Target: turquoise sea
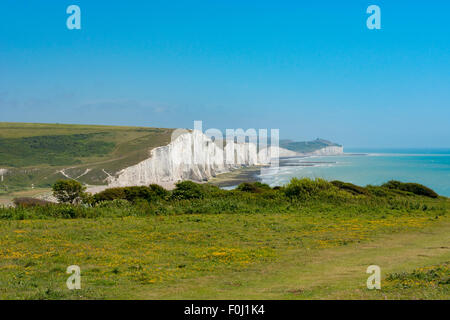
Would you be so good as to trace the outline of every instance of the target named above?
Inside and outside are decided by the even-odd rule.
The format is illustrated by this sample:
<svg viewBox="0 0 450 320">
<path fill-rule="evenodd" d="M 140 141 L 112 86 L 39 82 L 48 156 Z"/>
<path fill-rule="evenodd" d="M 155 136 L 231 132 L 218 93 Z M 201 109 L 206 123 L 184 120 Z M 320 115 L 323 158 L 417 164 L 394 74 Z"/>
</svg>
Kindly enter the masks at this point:
<svg viewBox="0 0 450 320">
<path fill-rule="evenodd" d="M 286 184 L 293 177 L 323 178 L 329 180 L 341 180 L 363 186 L 370 184 L 378 185 L 390 180 L 397 180 L 405 182 L 415 182 L 423 184 L 431 188 L 441 195 L 450 196 L 450 149 L 346 149 L 345 154 L 337 156 L 325 156 L 297 157 L 280 159 L 280 169 L 263 169 L 258 177 L 263 182 L 273 186 Z"/>
</svg>

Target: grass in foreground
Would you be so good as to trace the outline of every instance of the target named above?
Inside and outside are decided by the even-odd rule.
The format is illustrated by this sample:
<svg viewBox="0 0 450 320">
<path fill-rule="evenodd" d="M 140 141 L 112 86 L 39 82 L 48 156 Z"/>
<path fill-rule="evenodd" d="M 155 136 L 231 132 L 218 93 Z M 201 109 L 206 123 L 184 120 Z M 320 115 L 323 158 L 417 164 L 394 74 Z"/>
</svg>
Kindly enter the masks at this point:
<svg viewBox="0 0 450 320">
<path fill-rule="evenodd" d="M 449 244 L 450 226 L 447 218 L 434 219 L 425 216 L 338 218 L 322 216 L 290 214 L 276 215 L 227 214 L 223 215 L 189 215 L 162 217 L 135 217 L 96 219 L 2 221 L 1 226 L 0 298 L 6 299 L 106 299 L 225 298 L 295 299 L 316 298 L 449 298 L 449 282 L 423 282 L 425 287 L 409 286 L 408 275 L 389 278 L 388 285 L 379 292 L 369 292 L 365 287 L 365 268 L 372 263 L 380 265 L 384 276 L 387 271 L 402 274 L 416 268 L 441 264 L 450 260 Z M 80 265 L 82 273 L 82 290 L 70 291 L 65 286 L 67 265 Z"/>
<path fill-rule="evenodd" d="M 172 192 L 162 192 L 158 199 L 150 187 L 114 189 L 98 195 L 94 207 L 59 205 L 0 209 L 0 299 L 164 299 L 169 298 L 240 299 L 370 298 L 449 299 L 448 270 L 450 234 L 449 198 L 416 195 L 410 192 L 382 187 L 356 187 L 323 181 L 294 180 L 288 186 L 276 189 L 260 184 L 243 184 L 234 191 L 224 191 L 215 187 L 184 182 Z M 383 273 L 382 290 L 373 292 L 365 289 L 366 267 L 373 264 L 380 265 Z M 82 268 L 82 290 L 71 291 L 66 288 L 66 267 L 76 264 Z M 426 272 L 423 276 L 419 268 L 431 268 L 437 275 Z"/>
</svg>

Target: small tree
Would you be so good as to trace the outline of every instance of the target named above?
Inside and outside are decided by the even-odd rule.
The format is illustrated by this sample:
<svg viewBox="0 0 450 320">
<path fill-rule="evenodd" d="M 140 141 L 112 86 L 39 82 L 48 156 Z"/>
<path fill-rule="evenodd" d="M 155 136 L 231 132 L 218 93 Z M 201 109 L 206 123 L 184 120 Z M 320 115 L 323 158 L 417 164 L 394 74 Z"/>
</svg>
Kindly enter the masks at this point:
<svg viewBox="0 0 450 320">
<path fill-rule="evenodd" d="M 59 202 L 65 203 L 69 203 L 73 204 L 74 203 L 81 202 L 85 195 L 84 190 L 86 189 L 82 184 L 77 181 L 73 180 L 59 180 L 54 184 L 52 188 L 53 192 L 53 195 L 57 198 Z"/>
</svg>

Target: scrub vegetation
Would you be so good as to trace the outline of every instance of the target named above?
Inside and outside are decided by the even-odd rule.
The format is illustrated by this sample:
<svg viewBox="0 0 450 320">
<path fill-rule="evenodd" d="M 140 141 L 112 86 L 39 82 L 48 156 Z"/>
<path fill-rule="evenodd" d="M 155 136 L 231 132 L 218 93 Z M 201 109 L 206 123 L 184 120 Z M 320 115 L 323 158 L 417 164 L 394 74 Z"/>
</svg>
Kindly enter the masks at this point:
<svg viewBox="0 0 450 320">
<path fill-rule="evenodd" d="M 235 190 L 223 190 L 212 185 L 181 181 L 172 192 L 155 185 L 109 189 L 93 196 L 83 196 L 80 204 L 67 203 L 53 204 L 39 203 L 0 209 L 0 299 L 94 299 L 119 298 L 128 299 L 203 298 L 292 299 L 329 298 L 412 299 L 421 298 L 440 299 L 449 297 L 448 273 L 450 222 L 448 215 L 450 206 L 449 198 L 428 196 L 386 186 L 370 186 L 354 191 L 352 185 L 321 180 L 293 179 L 288 185 L 275 188 L 259 183 L 245 183 Z M 365 286 L 365 269 L 373 263 L 382 267 L 382 290 L 370 291 Z M 72 291 L 66 288 L 66 267 L 73 264 L 81 266 L 83 289 Z"/>
</svg>

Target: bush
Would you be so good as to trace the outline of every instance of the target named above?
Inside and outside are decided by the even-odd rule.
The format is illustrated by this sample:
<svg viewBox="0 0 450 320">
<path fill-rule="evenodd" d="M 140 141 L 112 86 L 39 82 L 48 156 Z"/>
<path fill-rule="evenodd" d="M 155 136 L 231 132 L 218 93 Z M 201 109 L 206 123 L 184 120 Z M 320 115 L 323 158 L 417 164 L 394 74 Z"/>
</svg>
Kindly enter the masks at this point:
<svg viewBox="0 0 450 320">
<path fill-rule="evenodd" d="M 172 197 L 175 199 L 181 200 L 192 199 L 200 199 L 204 198 L 206 193 L 202 185 L 195 183 L 191 181 L 183 181 L 177 183 L 175 188 L 172 193 Z"/>
<path fill-rule="evenodd" d="M 25 208 L 27 207 L 42 206 L 46 206 L 54 204 L 52 202 L 40 199 L 33 198 L 27 197 L 19 197 L 21 198 L 17 198 L 13 199 L 13 203 L 17 206 L 20 206 Z"/>
<path fill-rule="evenodd" d="M 348 191 L 349 192 L 355 195 L 366 195 L 368 194 L 368 190 L 367 192 L 366 188 L 355 185 L 351 183 L 344 182 L 335 180 L 336 181 L 331 181 L 331 184 L 342 190 Z"/>
<path fill-rule="evenodd" d="M 110 188 L 102 191 L 94 195 L 94 202 L 96 203 L 104 201 L 110 201 L 118 199 L 125 199 L 126 197 L 125 193 L 124 188 Z"/>
<path fill-rule="evenodd" d="M 405 183 L 393 180 L 390 181 L 382 185 L 382 187 L 389 189 L 399 190 L 414 193 L 412 194 L 420 195 L 433 198 L 437 198 L 438 194 L 431 189 L 427 187 L 417 183 Z"/>
<path fill-rule="evenodd" d="M 380 186 L 367 185 L 366 188 L 366 189 L 371 195 L 382 198 L 386 198 L 394 196 L 391 191 L 387 189 Z"/>
<path fill-rule="evenodd" d="M 70 203 L 72 204 L 81 202 L 84 196 L 85 187 L 81 186 L 83 185 L 77 181 L 73 180 L 59 180 L 52 187 L 53 191 L 53 195 L 57 198 L 59 202 L 64 203 Z"/>
<path fill-rule="evenodd" d="M 161 186 L 157 184 L 151 184 L 149 187 L 154 197 L 161 199 L 166 199 L 170 194 L 170 192 L 165 189 Z"/>
<path fill-rule="evenodd" d="M 251 183 L 247 182 L 243 182 L 245 183 L 241 183 L 236 189 L 236 190 L 244 192 L 257 193 L 261 193 L 265 191 L 272 190 L 269 185 L 258 182 Z"/>
<path fill-rule="evenodd" d="M 153 197 L 151 196 L 153 195 L 149 187 L 143 186 L 135 186 L 131 187 L 128 187 L 124 188 L 125 198 L 127 200 L 131 202 L 132 202 L 139 199 L 140 200 L 144 200 L 151 201 Z"/>
<path fill-rule="evenodd" d="M 171 193 L 157 184 L 153 184 L 148 187 L 146 186 L 139 186 L 111 188 L 105 190 L 101 192 L 94 195 L 94 202 L 97 203 L 104 201 L 110 201 L 114 200 L 123 199 L 132 202 L 139 200 L 154 201 L 160 199 L 166 199 Z"/>
<path fill-rule="evenodd" d="M 317 196 L 321 192 L 330 189 L 333 185 L 325 180 L 320 178 L 313 180 L 306 178 L 301 179 L 293 178 L 290 183 L 285 186 L 284 191 L 286 195 L 291 198 L 297 198 L 306 199 L 311 198 Z"/>
</svg>

